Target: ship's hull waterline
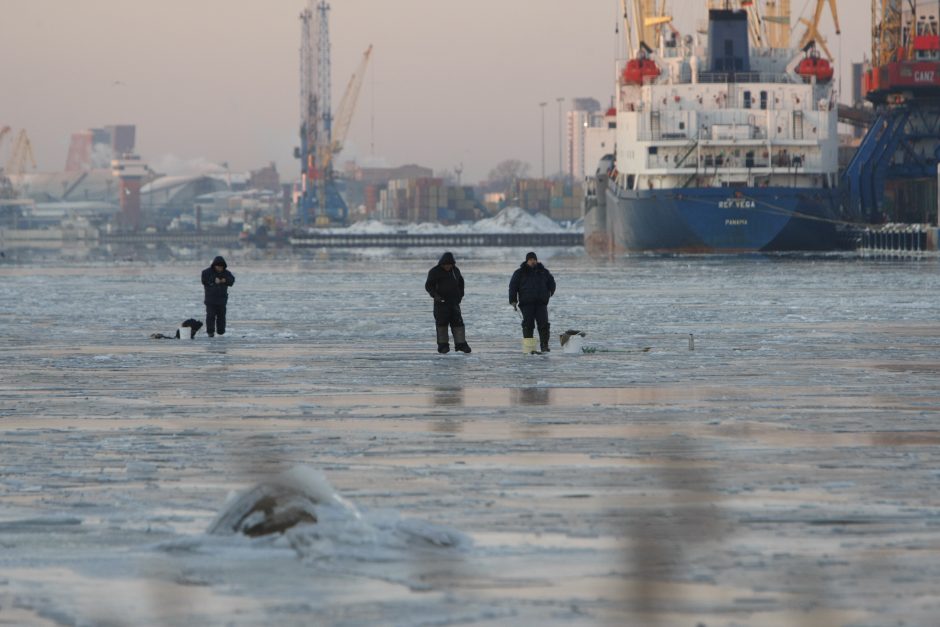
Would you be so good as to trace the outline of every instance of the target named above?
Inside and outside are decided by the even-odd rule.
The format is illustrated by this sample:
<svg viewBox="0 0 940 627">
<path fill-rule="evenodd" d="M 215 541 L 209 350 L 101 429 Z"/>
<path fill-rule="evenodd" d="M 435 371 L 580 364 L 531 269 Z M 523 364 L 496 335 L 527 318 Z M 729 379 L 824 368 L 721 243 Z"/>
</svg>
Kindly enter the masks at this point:
<svg viewBox="0 0 940 627">
<path fill-rule="evenodd" d="M 775 187 L 733 190 L 726 188 L 693 188 L 618 192 L 608 187 L 598 205 L 588 210 L 585 216 L 585 245 L 591 254 L 619 254 L 635 252 L 671 253 L 739 253 L 785 251 L 823 251 L 845 249 L 849 245 L 840 227 L 833 191 L 825 189 Z"/>
</svg>

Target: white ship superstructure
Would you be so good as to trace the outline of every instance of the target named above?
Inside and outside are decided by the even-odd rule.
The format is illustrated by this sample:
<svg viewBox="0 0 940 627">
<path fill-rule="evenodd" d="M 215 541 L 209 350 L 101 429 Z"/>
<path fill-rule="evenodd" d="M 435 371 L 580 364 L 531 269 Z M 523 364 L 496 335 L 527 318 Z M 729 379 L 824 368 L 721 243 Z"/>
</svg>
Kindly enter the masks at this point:
<svg viewBox="0 0 940 627">
<path fill-rule="evenodd" d="M 618 95 L 617 132 L 617 184 L 626 189 L 660 189 L 692 187 L 754 187 L 775 186 L 836 187 L 838 159 L 837 114 L 831 81 L 819 82 L 814 76 L 807 81 L 795 71 L 804 57 L 789 50 L 763 49 L 750 56 L 750 71 L 733 74 L 711 71 L 704 46 L 681 43 L 673 47 L 662 46 L 650 59 L 663 69 L 657 78 L 645 78 L 642 84 L 620 83 Z"/>
<path fill-rule="evenodd" d="M 838 124 L 832 65 L 818 53 L 814 41 L 799 49 L 750 44 L 755 35 L 753 4 L 725 1 L 722 8 L 709 8 L 706 35 L 682 36 L 673 28 L 641 29 L 644 34 L 659 33 L 655 50 L 640 39 L 629 60 L 618 65 L 616 89 L 616 149 L 601 161 L 596 176 L 589 180 L 585 197 L 585 242 L 593 251 L 725 252 L 835 248 L 837 215 L 834 191 L 838 185 Z M 668 18 L 647 18 L 636 23 L 669 25 Z M 780 41 L 779 33 L 762 41 Z"/>
</svg>

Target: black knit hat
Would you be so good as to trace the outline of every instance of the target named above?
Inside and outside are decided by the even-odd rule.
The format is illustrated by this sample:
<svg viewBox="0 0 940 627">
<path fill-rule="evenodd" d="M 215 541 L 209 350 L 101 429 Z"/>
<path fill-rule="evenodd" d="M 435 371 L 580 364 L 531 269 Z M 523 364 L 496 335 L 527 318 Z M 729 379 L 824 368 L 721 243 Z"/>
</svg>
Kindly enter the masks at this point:
<svg viewBox="0 0 940 627">
<path fill-rule="evenodd" d="M 537 256 L 535 252 L 527 252 L 525 260 L 527 261 L 531 259 L 535 259 L 536 261 L 538 260 Z"/>
</svg>

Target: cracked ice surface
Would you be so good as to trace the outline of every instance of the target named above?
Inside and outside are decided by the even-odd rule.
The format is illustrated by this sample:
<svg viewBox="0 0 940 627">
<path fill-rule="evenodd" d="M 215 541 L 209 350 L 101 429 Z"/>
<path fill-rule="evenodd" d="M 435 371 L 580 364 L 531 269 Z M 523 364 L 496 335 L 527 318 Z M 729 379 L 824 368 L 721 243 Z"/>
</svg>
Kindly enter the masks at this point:
<svg viewBox="0 0 940 627">
<path fill-rule="evenodd" d="M 565 256 L 544 260 L 560 284 L 551 308 L 554 336 L 568 328 L 584 329 L 591 354 L 550 356 L 521 356 L 517 316 L 506 304 L 505 284 L 519 257 L 457 255 L 468 285 L 463 312 L 474 353 L 437 356 L 424 278 L 438 251 L 421 259 L 260 259 L 236 251 L 226 255 L 238 280 L 231 293 L 227 336 L 183 341 L 150 341 L 150 332 L 172 333 L 183 318 L 201 317 L 200 262 L 0 264 L 0 624 L 394 624 L 398 625 L 503 624 L 769 625 L 933 625 L 939 612 L 940 531 L 940 404 L 937 307 L 938 262 L 890 263 L 842 258 L 634 258 L 606 264 Z M 299 464 L 317 468 L 365 520 L 330 519 L 317 531 L 254 539 L 204 533 L 232 493 Z M 468 538 L 459 548 L 405 542 L 403 535 Z"/>
</svg>

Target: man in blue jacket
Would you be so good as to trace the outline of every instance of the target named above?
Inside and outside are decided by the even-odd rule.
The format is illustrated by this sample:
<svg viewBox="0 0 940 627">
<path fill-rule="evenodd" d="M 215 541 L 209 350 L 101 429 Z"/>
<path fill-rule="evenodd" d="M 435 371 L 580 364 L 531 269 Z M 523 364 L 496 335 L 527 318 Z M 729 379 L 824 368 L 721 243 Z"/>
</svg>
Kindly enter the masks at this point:
<svg viewBox="0 0 940 627">
<path fill-rule="evenodd" d="M 556 285 L 553 275 L 538 260 L 535 252 L 528 252 L 524 263 L 513 273 L 509 286 L 509 301 L 512 306 L 520 308 L 523 316 L 522 326 L 524 338 L 532 338 L 536 324 L 539 332 L 541 352 L 549 352 L 550 327 L 547 306 L 556 289 Z"/>
<path fill-rule="evenodd" d="M 209 267 L 202 271 L 201 278 L 205 293 L 204 303 L 206 307 L 206 330 L 209 337 L 213 337 L 217 331 L 219 335 L 224 335 L 225 331 L 228 288 L 234 284 L 236 278 L 227 268 L 226 262 L 222 256 L 217 256 Z"/>
<path fill-rule="evenodd" d="M 454 256 L 451 252 L 444 252 L 437 265 L 430 269 L 426 280 L 425 289 L 434 300 L 433 313 L 436 325 L 438 353 L 446 353 L 450 351 L 448 329 L 449 325 L 454 336 L 455 350 L 467 353 L 472 352 L 466 340 L 464 323 L 461 315 L 460 304 L 464 295 L 464 280 L 456 264 Z"/>
</svg>

